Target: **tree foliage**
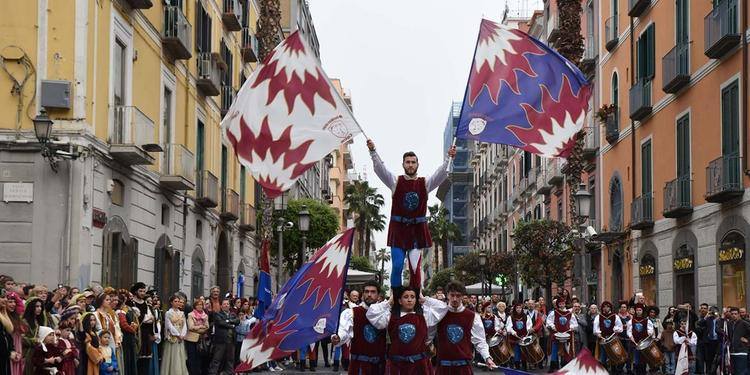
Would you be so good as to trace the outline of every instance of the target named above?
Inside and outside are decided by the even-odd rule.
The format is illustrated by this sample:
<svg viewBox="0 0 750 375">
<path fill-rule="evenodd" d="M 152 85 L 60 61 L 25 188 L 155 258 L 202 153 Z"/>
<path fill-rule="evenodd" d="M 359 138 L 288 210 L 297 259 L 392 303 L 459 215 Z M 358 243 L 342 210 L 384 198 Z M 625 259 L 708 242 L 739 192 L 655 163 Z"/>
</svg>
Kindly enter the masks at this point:
<svg viewBox="0 0 750 375">
<path fill-rule="evenodd" d="M 373 266 L 368 258 L 363 256 L 352 256 L 350 260 L 350 268 L 361 271 L 366 272 L 377 272 Z"/>
<path fill-rule="evenodd" d="M 451 281 L 451 275 L 454 271 L 453 268 L 444 268 L 433 275 L 430 281 L 428 288 L 430 293 L 434 293 L 438 287 L 446 287 L 447 283 Z"/>
<path fill-rule="evenodd" d="M 528 222 L 521 221 L 513 233 L 514 251 L 518 264 L 518 269 L 521 276 L 527 284 L 536 285 L 546 288 L 547 296 L 547 301 L 551 301 L 550 295 L 552 283 L 562 284 L 568 276 L 567 272 L 572 264 L 574 251 L 571 244 L 569 227 L 562 222 L 547 220 L 537 220 Z"/>
<path fill-rule="evenodd" d="M 356 254 L 364 256 L 369 256 L 369 249 L 371 238 L 371 232 L 374 230 L 383 230 L 386 224 L 384 215 L 380 214 L 380 209 L 384 204 L 384 197 L 374 188 L 370 187 L 368 181 L 354 181 L 345 190 L 344 202 L 348 204 L 348 208 L 349 212 L 355 215 L 355 226 L 360 234 L 357 238 L 356 249 Z"/>
<path fill-rule="evenodd" d="M 306 247 L 313 249 L 318 248 L 322 246 L 337 234 L 339 227 L 338 217 L 333 209 L 328 205 L 313 199 L 301 199 L 290 201 L 283 215 L 285 222 L 293 222 L 293 227 L 289 229 L 285 228 L 283 233 L 284 239 L 284 263 L 288 272 L 292 272 L 299 268 L 306 259 L 303 253 L 302 244 L 302 235 L 298 227 L 298 217 L 303 205 L 306 205 L 310 215 L 310 228 L 306 235 Z M 272 256 L 277 258 L 278 250 L 278 233 L 274 235 L 272 245 L 273 252 Z M 281 214 L 279 211 L 274 214 L 274 226 L 278 226 L 278 218 Z"/>
<path fill-rule="evenodd" d="M 449 242 L 461 240 L 462 234 L 458 225 L 450 221 L 448 210 L 444 207 L 436 204 L 429 207 L 428 224 L 435 248 L 435 260 L 438 260 L 439 249 L 442 248 L 442 267 L 447 267 L 448 263 L 448 254 L 447 250 Z M 435 270 L 439 269 L 439 265 L 436 265 Z"/>
</svg>

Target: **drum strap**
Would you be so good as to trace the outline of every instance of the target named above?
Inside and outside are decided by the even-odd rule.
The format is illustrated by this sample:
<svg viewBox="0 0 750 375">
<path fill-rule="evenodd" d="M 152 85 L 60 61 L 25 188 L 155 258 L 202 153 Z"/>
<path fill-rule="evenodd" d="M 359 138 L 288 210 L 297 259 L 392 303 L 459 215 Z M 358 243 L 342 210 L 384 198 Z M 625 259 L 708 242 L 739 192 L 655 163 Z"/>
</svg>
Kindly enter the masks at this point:
<svg viewBox="0 0 750 375">
<path fill-rule="evenodd" d="M 471 363 L 467 360 L 440 360 L 439 364 L 441 365 L 439 366 L 452 367 L 465 366 L 470 364 Z"/>
</svg>

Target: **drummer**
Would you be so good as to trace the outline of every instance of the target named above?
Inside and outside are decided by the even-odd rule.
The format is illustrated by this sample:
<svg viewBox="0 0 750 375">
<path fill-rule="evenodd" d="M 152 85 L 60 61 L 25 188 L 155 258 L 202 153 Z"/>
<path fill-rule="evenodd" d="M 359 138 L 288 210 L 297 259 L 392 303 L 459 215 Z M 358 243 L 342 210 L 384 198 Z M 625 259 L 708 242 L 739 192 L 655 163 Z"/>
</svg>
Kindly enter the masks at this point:
<svg viewBox="0 0 750 375">
<path fill-rule="evenodd" d="M 495 316 L 498 318 L 499 322 L 500 330 L 500 334 L 504 336 L 505 334 L 505 324 L 507 319 L 506 308 L 506 303 L 501 301 L 496 304 L 496 309 Z"/>
<path fill-rule="evenodd" d="M 602 364 L 606 366 L 607 364 L 607 356 L 604 341 L 614 335 L 623 332 L 623 326 L 619 316 L 612 311 L 613 307 L 612 303 L 608 301 L 603 301 L 600 307 L 601 313 L 594 318 L 593 325 L 593 334 L 597 337 L 598 345 L 598 349 L 600 353 L 599 359 Z"/>
<path fill-rule="evenodd" d="M 549 313 L 547 317 L 546 324 L 551 333 L 550 340 L 550 371 L 555 371 L 563 366 L 575 356 L 575 345 L 572 333 L 578 326 L 577 319 L 566 306 L 568 300 L 563 296 L 559 296 L 555 303 L 556 309 Z M 567 355 L 562 356 L 563 361 L 560 360 L 559 350 L 563 349 Z M 557 336 L 567 334 L 567 340 L 563 341 Z M 569 348 L 567 351 L 564 346 Z"/>
<path fill-rule="evenodd" d="M 533 333 L 533 324 L 530 316 L 525 313 L 523 304 L 520 302 L 515 302 L 511 312 L 506 321 L 505 327 L 506 329 L 508 342 L 512 345 L 514 356 L 514 366 L 516 369 L 520 369 L 522 365 L 521 348 L 519 344 L 521 339 Z"/>
<path fill-rule="evenodd" d="M 494 315 L 493 310 L 492 301 L 485 301 L 482 305 L 481 309 L 482 313 L 480 317 L 485 333 L 486 339 L 488 340 L 495 336 L 496 334 L 500 334 L 503 328 L 504 324 Z"/>
<path fill-rule="evenodd" d="M 468 375 L 473 374 L 471 363 L 473 355 L 471 346 L 474 346 L 490 369 L 497 367 L 490 355 L 486 337 L 486 327 L 483 323 L 483 318 L 466 308 L 462 302 L 462 298 L 466 291 L 464 285 L 456 281 L 452 281 L 445 286 L 448 297 L 448 311 L 437 325 L 437 375 Z M 494 333 L 496 327 L 491 302 L 487 301 L 481 306 L 485 311 L 489 311 L 491 327 Z"/>
<path fill-rule="evenodd" d="M 627 373 L 631 373 L 634 348 L 625 330 L 620 334 L 620 339 L 628 354 L 628 359 L 625 364 L 625 369 Z M 628 322 L 632 319 L 632 315 L 628 312 L 628 301 L 622 299 L 619 303 L 619 309 L 618 316 L 624 326 L 627 326 Z"/>
<path fill-rule="evenodd" d="M 638 347 L 644 340 L 654 335 L 654 327 L 652 321 L 644 314 L 645 307 L 642 303 L 637 303 L 634 308 L 635 314 L 627 324 L 627 334 L 632 343 L 635 348 L 633 362 L 636 375 L 646 375 L 646 361 L 641 356 Z"/>
</svg>

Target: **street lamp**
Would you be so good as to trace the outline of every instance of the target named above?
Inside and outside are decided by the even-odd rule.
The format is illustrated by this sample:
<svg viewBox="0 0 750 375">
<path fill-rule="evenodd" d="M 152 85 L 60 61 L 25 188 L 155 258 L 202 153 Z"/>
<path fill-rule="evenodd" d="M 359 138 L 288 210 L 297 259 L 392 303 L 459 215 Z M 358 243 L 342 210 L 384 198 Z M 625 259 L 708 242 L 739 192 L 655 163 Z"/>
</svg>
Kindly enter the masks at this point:
<svg viewBox="0 0 750 375">
<path fill-rule="evenodd" d="M 46 145 L 49 140 L 52 127 L 54 123 L 48 116 L 46 111 L 43 107 L 39 114 L 32 120 L 33 122 L 35 135 L 37 139 L 42 145 Z"/>
<path fill-rule="evenodd" d="M 303 205 L 301 209 L 298 214 L 298 228 L 302 235 L 302 250 L 303 264 L 306 250 L 306 234 L 310 228 L 310 213 L 306 205 Z"/>
<path fill-rule="evenodd" d="M 580 184 L 578 191 L 574 195 L 574 201 L 576 209 L 578 220 L 577 224 L 582 225 L 587 220 L 589 216 L 592 198 L 592 194 L 587 190 L 585 184 Z"/>
<path fill-rule="evenodd" d="M 479 263 L 481 268 L 482 282 L 482 293 L 485 297 L 488 293 L 485 284 L 486 278 L 487 280 L 486 273 L 487 258 L 487 254 L 484 250 L 479 253 Z"/>
</svg>

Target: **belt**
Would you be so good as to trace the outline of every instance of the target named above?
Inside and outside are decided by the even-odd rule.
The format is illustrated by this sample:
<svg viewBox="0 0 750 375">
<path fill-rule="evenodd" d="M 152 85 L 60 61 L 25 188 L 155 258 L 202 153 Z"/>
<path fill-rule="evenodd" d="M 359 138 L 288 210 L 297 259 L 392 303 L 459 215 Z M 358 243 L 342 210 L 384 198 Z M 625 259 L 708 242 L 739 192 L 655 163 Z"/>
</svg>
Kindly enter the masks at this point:
<svg viewBox="0 0 750 375">
<path fill-rule="evenodd" d="M 421 353 L 419 354 L 418 354 L 407 356 L 394 355 L 390 356 L 391 360 L 398 362 L 404 362 L 415 363 L 427 357 L 425 353 Z"/>
<path fill-rule="evenodd" d="M 470 364 L 471 363 L 467 360 L 440 360 L 439 365 L 441 366 L 452 367 L 465 366 Z"/>
<path fill-rule="evenodd" d="M 352 354 L 350 356 L 352 361 L 353 360 L 359 361 L 361 362 L 365 362 L 373 364 L 377 364 L 381 362 L 383 358 L 379 357 L 372 357 L 364 355 Z"/>
<path fill-rule="evenodd" d="M 424 223 L 428 222 L 427 221 L 426 217 L 422 216 L 422 217 L 411 218 L 399 216 L 393 216 L 392 215 L 391 220 L 392 221 L 409 225 Z"/>
</svg>

